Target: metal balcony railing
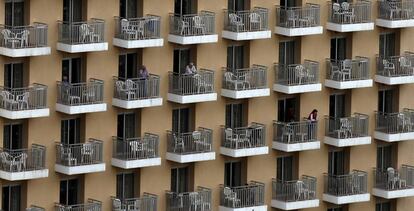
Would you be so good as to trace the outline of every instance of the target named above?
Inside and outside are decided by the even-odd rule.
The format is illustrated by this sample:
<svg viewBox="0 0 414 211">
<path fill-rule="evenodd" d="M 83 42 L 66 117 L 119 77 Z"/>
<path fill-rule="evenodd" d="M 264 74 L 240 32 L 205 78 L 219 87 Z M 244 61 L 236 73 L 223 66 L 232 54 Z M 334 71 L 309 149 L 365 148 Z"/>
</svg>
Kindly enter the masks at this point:
<svg viewBox="0 0 414 211">
<path fill-rule="evenodd" d="M 316 178 L 314 177 L 304 175 L 300 180 L 285 181 L 274 179 L 272 181 L 272 199 L 275 200 L 287 202 L 292 202 L 308 200 L 312 200 L 316 199 Z"/>
<path fill-rule="evenodd" d="M 189 95 L 206 94 L 214 92 L 214 71 L 204 69 L 200 69 L 196 74 L 181 74 L 173 72 L 169 72 L 169 93 L 180 95 Z"/>
<path fill-rule="evenodd" d="M 128 19 L 119 17 L 115 17 L 115 38 L 132 41 L 136 40 L 140 40 L 157 39 L 161 38 L 160 33 L 161 23 L 161 19 L 159 16 L 151 15 L 146 15 L 148 16 L 137 18 L 130 18 Z"/>
<path fill-rule="evenodd" d="M 166 201 L 167 211 L 183 211 L 198 210 L 209 211 L 213 210 L 211 204 L 212 199 L 211 201 L 212 196 L 211 189 L 206 188 L 202 187 L 197 187 L 197 191 L 191 192 L 180 193 L 174 192 L 169 192 L 169 190 L 166 194 Z"/>
<path fill-rule="evenodd" d="M 372 5 L 370 1 L 359 0 L 353 3 L 343 2 L 341 4 L 337 3 L 328 2 L 328 22 L 339 24 L 352 24 L 367 23 L 372 22 L 371 15 L 371 9 Z"/>
<path fill-rule="evenodd" d="M 195 36 L 210 35 L 215 34 L 215 13 L 208 11 L 202 11 L 198 14 L 182 15 L 170 13 L 170 34 L 181 36 Z"/>
<path fill-rule="evenodd" d="M 196 131 L 185 133 L 176 133 L 171 131 L 167 131 L 167 152 L 179 154 L 192 154 L 208 152 L 212 152 L 212 130 L 210 129 L 199 127 Z"/>
<path fill-rule="evenodd" d="M 159 136 L 154 134 L 149 133 L 145 133 L 143 137 L 133 138 L 127 138 L 113 137 L 113 158 L 127 161 L 130 160 L 135 160 L 155 158 L 159 157 Z"/>
<path fill-rule="evenodd" d="M 143 211 L 157 211 L 157 196 L 149 193 L 144 193 L 141 197 L 137 198 L 135 198 L 119 199 L 115 197 L 111 197 L 112 201 L 112 211 L 138 211 L 136 210 Z"/>
<path fill-rule="evenodd" d="M 43 145 L 32 144 L 31 148 L 27 149 L 16 149 L 14 150 L 10 149 L 0 148 L 1 168 L 2 171 L 13 173 L 40 170 L 46 169 L 45 163 L 46 161 L 46 147 L 42 146 Z"/>
<path fill-rule="evenodd" d="M 349 117 L 338 118 L 327 116 L 325 116 L 325 134 L 326 136 L 338 139 L 344 139 L 361 137 L 365 137 L 369 136 L 368 132 L 369 124 L 369 116 L 365 114 L 355 113 Z"/>
<path fill-rule="evenodd" d="M 401 165 L 403 166 L 399 170 L 391 167 L 390 167 L 385 170 L 375 169 L 374 167 L 375 188 L 377 188 L 389 191 L 397 190 L 401 190 L 414 188 L 414 166 L 405 165 Z"/>
<path fill-rule="evenodd" d="M 89 139 L 86 143 L 72 144 L 68 144 L 56 143 L 56 164 L 58 164 L 70 167 L 76 166 L 89 165 L 103 163 L 103 142 L 99 140 Z"/>
<path fill-rule="evenodd" d="M 265 125 L 258 123 L 253 122 L 250 126 L 246 127 L 234 128 L 227 128 L 224 126 L 222 126 L 222 139 L 221 146 L 226 148 L 235 149 L 244 149 L 249 148 L 262 147 L 266 146 L 266 138 Z"/>
<path fill-rule="evenodd" d="M 315 84 L 319 82 L 319 62 L 309 60 L 305 60 L 303 64 L 292 64 L 288 65 L 282 64 L 275 64 L 274 69 L 275 67 L 275 83 L 288 86 L 304 85 L 311 84 Z"/>
<path fill-rule="evenodd" d="M 402 55 L 398 56 L 393 56 L 386 58 L 382 58 L 384 57 L 377 56 L 377 70 L 376 74 L 381 76 L 390 77 L 414 76 L 414 53 L 410 52 L 406 52 Z"/>
<path fill-rule="evenodd" d="M 389 134 L 406 133 L 410 132 L 414 132 L 414 110 L 412 109 L 404 108 L 402 112 L 390 113 L 380 112 L 376 112 L 375 117 L 376 117 L 376 121 L 375 130 L 381 132 Z"/>
<path fill-rule="evenodd" d="M 288 144 L 302 143 L 311 142 L 317 141 L 317 130 L 318 122 L 305 121 L 299 122 L 282 122 L 274 121 L 273 125 L 274 133 L 273 141 Z"/>
<path fill-rule="evenodd" d="M 265 187 L 264 183 L 257 182 L 252 180 L 248 185 L 244 186 L 232 187 L 227 187 L 223 185 L 220 186 L 220 206 L 231 208 L 243 208 L 257 206 L 263 206 L 264 204 Z"/>
<path fill-rule="evenodd" d="M 267 88 L 267 67 L 260 65 L 254 65 L 250 68 L 236 69 L 224 68 L 222 86 L 223 89 L 227 89 L 236 91 L 249 90 L 260 89 Z"/>
<path fill-rule="evenodd" d="M 77 83 L 57 82 L 58 93 L 57 94 L 57 103 L 72 106 L 95 104 L 103 103 L 104 82 L 102 80 L 94 79 L 90 79 L 89 82 Z"/>
<path fill-rule="evenodd" d="M 306 3 L 306 6 L 294 7 L 290 7 L 276 6 L 276 26 L 287 28 L 300 28 L 313 27 L 320 26 L 320 5 L 316 4 Z"/>
<path fill-rule="evenodd" d="M 127 101 L 140 100 L 155 98 L 160 98 L 160 76 L 151 74 L 148 78 L 130 78 L 126 79 L 118 77 L 113 77 L 114 83 L 114 98 Z"/>
<path fill-rule="evenodd" d="M 342 82 L 348 81 L 365 80 L 370 79 L 369 62 L 369 58 L 363 57 L 357 57 L 353 60 L 349 59 L 341 60 L 337 60 L 327 59 L 327 74 L 326 78 L 332 80 Z"/>
<path fill-rule="evenodd" d="M 410 0 L 406 0 L 392 1 L 384 0 L 382 1 L 378 1 L 378 18 L 381 19 L 392 20 L 390 21 L 397 20 L 407 20 L 414 19 L 414 1 Z"/>
<path fill-rule="evenodd" d="M 0 25 L 0 47 L 15 49 L 34 48 L 43 47 L 47 47 L 48 42 L 48 28 L 47 24 L 35 22 L 33 25 L 25 26 L 14 26 Z"/>
<path fill-rule="evenodd" d="M 268 16 L 269 12 L 267 8 L 256 7 L 251 10 L 242 11 L 238 11 L 224 10 L 224 30 L 228 31 L 237 32 L 237 33 L 241 32 L 268 31 Z"/>
<path fill-rule="evenodd" d="M 105 42 L 105 21 L 101 19 L 91 19 L 90 21 L 80 22 L 66 22 L 58 21 L 58 42 L 67 44 L 71 45 L 86 44 L 97 43 L 101 43 Z"/>
<path fill-rule="evenodd" d="M 85 203 L 81 204 L 69 205 L 65 205 L 57 203 L 55 203 L 55 211 L 96 211 L 102 211 L 102 202 L 92 199 L 87 199 L 89 200 Z"/>
<path fill-rule="evenodd" d="M 31 207 L 26 208 L 26 211 L 45 211 L 45 209 L 44 208 L 33 205 L 29 206 Z"/>
<path fill-rule="evenodd" d="M 350 174 L 342 175 L 332 175 L 324 174 L 324 193 L 335 196 L 346 196 L 350 195 L 363 194 L 367 193 L 367 173 L 363 171 L 353 170 Z"/>
<path fill-rule="evenodd" d="M 11 111 L 18 111 L 38 109 L 42 109 L 47 108 L 47 86 L 40 84 L 33 84 L 32 86 L 21 88 L 12 88 L 4 87 L 0 86 L 0 108 L 5 109 Z"/>
</svg>

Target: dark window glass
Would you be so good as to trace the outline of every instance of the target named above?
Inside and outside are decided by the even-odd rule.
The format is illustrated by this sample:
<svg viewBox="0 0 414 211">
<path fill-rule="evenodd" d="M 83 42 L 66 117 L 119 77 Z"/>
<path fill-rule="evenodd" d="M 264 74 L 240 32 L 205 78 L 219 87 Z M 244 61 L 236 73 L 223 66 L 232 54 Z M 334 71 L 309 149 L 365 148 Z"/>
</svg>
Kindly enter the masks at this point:
<svg viewBox="0 0 414 211">
<path fill-rule="evenodd" d="M 6 124 L 5 126 L 4 124 L 3 139 L 3 147 L 6 149 L 14 150 L 23 148 L 23 125 L 21 124 Z"/>
<path fill-rule="evenodd" d="M 66 144 L 73 144 L 80 143 L 80 118 L 75 118 L 77 119 L 72 119 L 62 120 L 61 123 L 61 143 Z"/>
<path fill-rule="evenodd" d="M 10 88 L 22 88 L 24 85 L 24 74 L 23 63 L 12 63 L 10 64 L 5 64 L 4 67 L 4 86 Z"/>
<path fill-rule="evenodd" d="M 134 173 L 122 173 L 117 175 L 116 192 L 117 190 L 116 194 L 117 198 L 122 200 L 132 198 L 134 198 L 134 186 L 135 188 L 134 177 L 135 177 Z"/>
<path fill-rule="evenodd" d="M 242 170 L 242 164 L 239 160 L 238 162 L 229 162 L 225 163 L 225 175 L 224 182 L 225 186 L 230 187 L 234 187 L 241 186 L 242 184 L 241 178 Z"/>
<path fill-rule="evenodd" d="M 244 109 L 244 105 L 242 104 L 230 104 L 226 105 L 226 113 L 225 122 L 226 128 L 237 128 L 245 126 L 244 123 L 245 122 L 244 117 L 243 111 Z"/>
<path fill-rule="evenodd" d="M 171 169 L 171 191 L 174 192 L 179 193 L 188 192 L 188 185 L 189 175 L 188 177 L 189 172 L 188 167 L 185 167 L 181 168 L 175 168 Z"/>
<path fill-rule="evenodd" d="M 173 112 L 172 122 L 173 128 L 173 132 L 178 133 L 183 133 L 190 132 L 190 109 L 188 108 L 183 108 L 181 109 L 174 109 Z"/>
<path fill-rule="evenodd" d="M 3 186 L 2 191 L 2 210 L 5 211 L 20 211 L 21 197 L 21 189 L 20 185 L 12 185 L 10 186 Z"/>
<path fill-rule="evenodd" d="M 78 201 L 78 196 L 79 192 L 78 191 L 79 187 L 79 183 L 78 179 L 70 179 L 68 180 L 61 180 L 60 183 L 60 189 L 59 202 L 60 204 L 69 205 L 74 205 L 79 203 L 81 201 Z"/>
<path fill-rule="evenodd" d="M 333 60 L 342 60 L 346 59 L 346 38 L 332 38 L 331 41 L 331 54 L 330 58 Z"/>
</svg>

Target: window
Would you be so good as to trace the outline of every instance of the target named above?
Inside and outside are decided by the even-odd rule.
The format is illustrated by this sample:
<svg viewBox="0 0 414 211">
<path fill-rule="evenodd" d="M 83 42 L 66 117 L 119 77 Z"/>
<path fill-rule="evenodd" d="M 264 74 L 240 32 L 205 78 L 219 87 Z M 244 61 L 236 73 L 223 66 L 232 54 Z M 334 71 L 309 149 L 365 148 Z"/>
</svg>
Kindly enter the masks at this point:
<svg viewBox="0 0 414 211">
<path fill-rule="evenodd" d="M 175 168 L 171 169 L 171 191 L 174 192 L 179 193 L 188 192 L 189 190 L 189 168 L 187 167 L 183 167 L 179 168 Z"/>
<path fill-rule="evenodd" d="M 380 90 L 378 93 L 378 110 L 379 112 L 390 113 L 397 112 L 398 110 L 398 97 L 396 89 L 387 89 L 383 90 Z"/>
<path fill-rule="evenodd" d="M 3 138 L 3 147 L 6 149 L 12 150 L 21 149 L 23 148 L 23 124 L 19 123 L 10 123 L 4 125 Z"/>
<path fill-rule="evenodd" d="M 241 45 L 237 45 L 239 46 L 228 46 L 227 49 L 227 68 L 231 69 L 229 70 L 241 69 L 248 65 L 244 63 L 245 59 L 245 47 Z"/>
<path fill-rule="evenodd" d="M 392 145 L 383 145 L 377 147 L 377 169 L 381 171 L 386 171 L 387 169 L 388 168 L 393 166 L 393 149 Z"/>
<path fill-rule="evenodd" d="M 226 107 L 226 111 L 225 122 L 226 128 L 237 128 L 242 127 L 246 125 L 246 121 L 244 113 L 245 105 L 241 103 L 237 104 L 227 104 Z"/>
<path fill-rule="evenodd" d="M 278 157 L 277 160 L 277 180 L 284 181 L 291 181 L 295 179 L 294 176 L 294 157 L 292 156 L 286 156 L 282 157 Z"/>
<path fill-rule="evenodd" d="M 329 152 L 328 161 L 328 174 L 331 175 L 342 175 L 346 174 L 346 155 L 344 150 L 334 150 L 336 151 L 331 151 Z"/>
<path fill-rule="evenodd" d="M 136 119 L 135 113 L 120 113 L 122 114 L 118 114 L 117 125 L 117 135 L 118 137 L 123 139 L 130 138 L 134 138 L 135 136 L 135 117 Z"/>
<path fill-rule="evenodd" d="M 3 186 L 2 191 L 2 210 L 5 211 L 20 211 L 21 209 L 21 186 L 19 185 L 10 185 L 8 186 Z"/>
<path fill-rule="evenodd" d="M 294 41 L 284 41 L 279 43 L 279 64 L 289 65 L 291 64 L 295 64 L 296 61 L 295 60 L 297 53 L 295 49 L 296 47 L 296 42 Z"/>
<path fill-rule="evenodd" d="M 24 87 L 24 72 L 23 63 L 12 63 L 10 64 L 5 64 L 4 67 L 4 86 L 10 88 L 20 88 Z"/>
<path fill-rule="evenodd" d="M 25 9 L 24 0 L 6 0 L 5 3 L 5 25 L 10 26 L 23 26 L 25 25 L 24 14 Z"/>
<path fill-rule="evenodd" d="M 134 177 L 135 177 L 134 173 L 122 173 L 117 175 L 116 188 L 116 196 L 117 198 L 122 200 L 132 198 L 134 198 L 135 194 L 134 193 L 134 186 L 135 188 Z"/>
<path fill-rule="evenodd" d="M 395 43 L 396 43 L 395 37 L 396 37 L 395 33 L 383 33 L 385 34 L 380 34 L 379 45 L 379 53 L 380 57 L 385 58 L 392 57 L 390 56 L 395 56 L 396 52 L 396 47 Z"/>
<path fill-rule="evenodd" d="M 384 201 L 386 202 L 378 202 L 376 203 L 376 207 L 375 211 L 391 211 L 392 209 L 392 203 L 388 201 Z"/>
<path fill-rule="evenodd" d="M 66 22 L 79 22 L 83 21 L 83 0 L 63 0 L 63 21 Z"/>
<path fill-rule="evenodd" d="M 280 0 L 280 6 L 283 7 L 287 7 L 287 8 L 291 7 L 295 7 L 297 4 L 297 2 L 294 0 Z M 302 5 L 300 4 L 298 2 L 298 5 Z"/>
<path fill-rule="evenodd" d="M 126 19 L 132 18 L 136 18 L 142 15 L 143 14 L 139 14 L 139 13 L 142 8 L 142 0 L 120 0 L 120 7 L 119 14 L 121 18 L 128 18 Z"/>
<path fill-rule="evenodd" d="M 77 201 L 80 199 L 79 194 L 80 183 L 78 179 L 70 179 L 66 180 L 61 180 L 60 183 L 60 188 L 59 203 L 65 205 L 74 205 L 80 203 L 80 201 Z"/>
<path fill-rule="evenodd" d="M 242 177 L 242 162 L 240 161 L 232 161 L 234 162 L 229 162 L 225 163 L 225 172 L 224 185 L 227 187 L 237 187 L 242 185 L 242 180 L 241 175 Z"/>
<path fill-rule="evenodd" d="M 250 2 L 248 1 L 250 0 L 228 0 L 228 10 L 233 11 L 241 11 L 248 10 Z"/>
<path fill-rule="evenodd" d="M 286 98 L 278 100 L 278 121 L 285 122 L 299 121 L 300 117 L 299 116 L 299 110 L 300 106 L 299 99 L 295 97 L 293 98 Z"/>
<path fill-rule="evenodd" d="M 191 62 L 195 63 L 192 60 L 191 50 L 189 49 L 174 49 L 173 62 L 173 72 L 176 73 L 184 73 L 185 71 L 186 66 Z"/>
<path fill-rule="evenodd" d="M 346 44 L 347 46 L 346 38 L 332 38 L 331 41 L 330 60 L 342 60 L 346 59 Z"/>
<path fill-rule="evenodd" d="M 173 132 L 178 133 L 183 133 L 190 132 L 191 128 L 190 123 L 190 109 L 188 108 L 182 108 L 180 109 L 174 109 L 173 112 L 173 119 L 172 117 L 173 123 L 172 121 L 173 129 L 172 127 Z"/>
<path fill-rule="evenodd" d="M 80 129 L 81 119 L 79 118 L 75 118 L 77 119 L 72 119 L 62 120 L 61 123 L 61 143 L 66 144 L 73 144 L 80 143 Z"/>
<path fill-rule="evenodd" d="M 345 107 L 346 107 L 345 101 L 346 99 L 346 95 L 341 93 L 336 93 L 338 94 L 332 94 L 330 95 L 329 104 L 329 116 L 337 118 L 341 118 L 346 116 L 346 111 Z"/>
<path fill-rule="evenodd" d="M 174 13 L 177 14 L 182 15 L 186 15 L 195 13 L 196 9 L 196 0 L 175 0 L 174 9 Z"/>
<path fill-rule="evenodd" d="M 341 208 L 343 207 L 339 207 L 335 208 L 328 208 L 327 211 L 345 211 Z"/>
<path fill-rule="evenodd" d="M 63 78 L 66 77 L 69 83 L 79 83 L 83 81 L 82 73 L 83 75 L 82 69 L 82 65 L 81 58 L 71 58 L 67 59 L 64 59 L 62 62 L 62 81 L 66 80 Z"/>
<path fill-rule="evenodd" d="M 133 53 L 129 54 L 125 54 L 119 55 L 119 61 L 118 76 L 121 78 L 125 79 L 132 78 L 137 78 L 137 65 L 138 67 L 137 59 L 137 55 L 136 53 Z"/>
</svg>

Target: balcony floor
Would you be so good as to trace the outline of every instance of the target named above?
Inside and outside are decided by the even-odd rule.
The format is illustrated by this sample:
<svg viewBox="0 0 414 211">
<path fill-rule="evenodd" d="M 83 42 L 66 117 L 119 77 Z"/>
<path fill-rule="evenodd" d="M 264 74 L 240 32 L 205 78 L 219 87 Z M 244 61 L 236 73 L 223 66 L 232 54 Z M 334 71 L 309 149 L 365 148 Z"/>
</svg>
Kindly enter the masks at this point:
<svg viewBox="0 0 414 211">
<path fill-rule="evenodd" d="M 167 152 L 166 155 L 166 159 L 172 161 L 179 163 L 187 163 L 204 161 L 215 160 L 215 152 L 205 152 L 201 153 L 185 154 L 179 154 Z"/>
<path fill-rule="evenodd" d="M 117 38 L 113 38 L 113 45 L 116 46 L 123 48 L 130 49 L 141 48 L 160 47 L 161 47 L 164 45 L 164 41 L 162 38 L 158 39 L 154 39 L 136 40 L 126 40 Z"/>
<path fill-rule="evenodd" d="M 325 81 L 325 86 L 328 87 L 338 89 L 348 89 L 359 88 L 363 88 L 372 87 L 373 85 L 373 80 L 371 79 L 362 80 L 344 81 L 338 81 L 327 79 Z"/>
<path fill-rule="evenodd" d="M 376 131 L 374 131 L 374 138 L 380 140 L 387 142 L 394 142 L 403 141 L 414 140 L 414 132 L 400 133 L 390 134 L 382 132 Z"/>
<path fill-rule="evenodd" d="M 69 53 L 75 53 L 90 52 L 107 51 L 108 49 L 108 43 L 106 42 L 99 43 L 79 44 L 74 45 L 62 43 L 57 42 L 57 50 L 62 51 Z"/>
<path fill-rule="evenodd" d="M 161 98 L 154 98 L 138 100 L 123 100 L 116 98 L 112 98 L 112 105 L 118 107 L 126 109 L 132 109 L 149 107 L 162 106 L 163 102 L 163 99 Z"/>
<path fill-rule="evenodd" d="M 379 83 L 387 84 L 388 85 L 392 85 L 407 84 L 414 83 L 414 76 L 410 76 L 392 77 L 388 77 L 380 75 L 375 75 L 375 81 Z"/>
<path fill-rule="evenodd" d="M 319 199 L 316 199 L 312 200 L 308 200 L 300 201 L 288 202 L 276 200 L 272 200 L 271 202 L 271 206 L 274 208 L 277 208 L 283 210 L 295 210 L 308 208 L 312 208 L 319 207 Z"/>
<path fill-rule="evenodd" d="M 161 158 L 159 157 L 156 158 L 141 159 L 133 160 L 124 160 L 113 158 L 112 158 L 111 162 L 112 166 L 113 166 L 125 169 L 130 169 L 155 166 L 160 166 L 161 164 Z"/>
<path fill-rule="evenodd" d="M 50 112 L 48 107 L 43 109 L 36 109 L 28 110 L 12 111 L 4 109 L 0 109 L 0 116 L 5 118 L 12 119 L 20 119 L 33 118 L 44 117 L 48 117 Z"/>
<path fill-rule="evenodd" d="M 218 35 L 216 34 L 208 35 L 190 36 L 182 36 L 170 34 L 168 36 L 168 41 L 170 42 L 179 44 L 184 45 L 197 44 L 214 43 L 218 42 Z"/>
<path fill-rule="evenodd" d="M 364 137 L 350 138 L 345 138 L 341 139 L 325 136 L 324 141 L 324 143 L 330 145 L 338 147 L 346 147 L 351 146 L 366 145 L 371 144 L 371 136 Z"/>
<path fill-rule="evenodd" d="M 169 93 L 168 94 L 168 100 L 172 102 L 183 104 L 194 103 L 205 102 L 212 101 L 216 101 L 217 99 L 217 93 L 196 94 L 192 95 L 180 95 Z"/>
<path fill-rule="evenodd" d="M 57 103 L 56 104 L 56 111 L 57 111 L 68 114 L 78 114 L 85 113 L 102 112 L 107 110 L 107 106 L 106 103 L 94 104 L 81 105 L 73 106 L 65 105 Z"/>
<path fill-rule="evenodd" d="M 270 30 L 262 31 L 243 32 L 235 32 L 223 30 L 222 33 L 222 37 L 228 39 L 237 41 L 248 40 L 266 39 L 271 38 L 271 32 Z"/>
<path fill-rule="evenodd" d="M 414 19 L 404 20 L 394 20 L 380 19 L 376 19 L 376 25 L 381 27 L 390 28 L 403 28 L 414 27 Z"/>
<path fill-rule="evenodd" d="M 278 84 L 274 84 L 273 87 L 273 91 L 275 91 L 287 94 L 294 94 L 301 93 L 314 92 L 321 91 L 322 89 L 322 84 L 320 83 L 315 83 L 317 84 L 312 84 L 296 85 L 290 86 Z"/>
<path fill-rule="evenodd" d="M 379 197 L 381 197 L 387 199 L 393 199 L 397 198 L 410 197 L 414 196 L 414 188 L 405 189 L 397 190 L 385 190 L 377 188 L 373 188 L 372 195 Z"/>
<path fill-rule="evenodd" d="M 370 200 L 370 194 L 368 193 L 363 194 L 359 194 L 343 196 L 336 196 L 324 193 L 323 196 L 323 200 L 327 202 L 339 205 L 346 204 L 371 201 Z"/>
<path fill-rule="evenodd" d="M 18 49 L 14 49 L 10 48 L 0 47 L 0 55 L 2 55 L 10 57 L 24 57 L 37 56 L 50 55 L 51 53 L 51 48 L 49 47 L 28 48 Z"/>
<path fill-rule="evenodd" d="M 321 26 L 310 27 L 296 28 L 288 28 L 276 26 L 274 30 L 274 33 L 277 34 L 291 37 L 294 36 L 300 36 L 313 35 L 322 34 L 323 32 L 323 27 Z"/>
<path fill-rule="evenodd" d="M 261 155 L 268 154 L 269 152 L 269 148 L 266 146 L 262 146 L 264 147 L 258 147 L 239 149 L 233 149 L 224 147 L 220 147 L 220 153 L 227 156 L 234 157 L 243 157 Z"/>
<path fill-rule="evenodd" d="M 329 22 L 327 22 L 326 28 L 329 30 L 333 31 L 342 32 L 349 32 L 366 31 L 373 30 L 374 28 L 374 24 L 373 22 L 365 23 L 347 24 L 340 24 Z"/>
<path fill-rule="evenodd" d="M 259 97 L 270 96 L 270 89 L 268 88 L 263 88 L 265 89 L 260 89 L 242 90 L 237 91 L 233 90 L 225 89 L 221 89 L 221 95 L 225 97 L 236 99 L 243 99 L 248 98 Z"/>
<path fill-rule="evenodd" d="M 70 175 L 84 174 L 89 173 L 102 172 L 106 170 L 106 168 L 105 163 L 100 163 L 98 164 L 85 165 L 77 166 L 66 166 L 58 164 L 55 164 L 55 171 L 63 174 Z"/>
<path fill-rule="evenodd" d="M 267 205 L 263 205 L 261 206 L 248 207 L 238 208 L 232 208 L 221 206 L 219 206 L 219 211 L 267 211 Z"/>
<path fill-rule="evenodd" d="M 6 180 L 10 181 L 27 180 L 43 178 L 47 178 L 49 173 L 48 169 L 42 169 L 40 170 L 27 171 L 19 172 L 14 172 L 0 171 L 0 178 Z"/>
<path fill-rule="evenodd" d="M 279 142 L 273 141 L 272 146 L 272 148 L 278 150 L 287 152 L 291 152 L 302 151 L 311 150 L 320 149 L 320 141 L 307 142 L 301 143 L 290 143 L 290 144 Z"/>
</svg>

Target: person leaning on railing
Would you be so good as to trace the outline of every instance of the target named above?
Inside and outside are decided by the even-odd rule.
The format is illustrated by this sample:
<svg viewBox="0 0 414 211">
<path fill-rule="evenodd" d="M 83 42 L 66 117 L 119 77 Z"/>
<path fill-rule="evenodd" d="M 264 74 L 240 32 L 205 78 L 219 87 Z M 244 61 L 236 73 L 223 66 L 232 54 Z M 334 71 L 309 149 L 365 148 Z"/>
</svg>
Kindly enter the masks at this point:
<svg viewBox="0 0 414 211">
<path fill-rule="evenodd" d="M 70 96 L 70 91 L 71 85 L 69 81 L 68 82 L 68 78 L 67 76 L 63 76 L 61 86 L 61 98 L 62 96 L 61 100 L 65 103 L 68 103 Z"/>
<path fill-rule="evenodd" d="M 138 72 L 138 76 L 139 82 L 138 86 L 139 90 L 142 90 L 141 96 L 139 97 L 148 97 L 147 89 L 148 83 L 148 82 L 150 75 L 148 70 L 145 65 L 143 65 L 139 68 Z"/>
<path fill-rule="evenodd" d="M 191 62 L 186 66 L 185 71 L 185 75 L 193 75 L 197 74 L 197 69 L 195 65 L 193 65 L 195 64 Z"/>
<path fill-rule="evenodd" d="M 315 126 L 316 128 L 317 119 L 317 115 L 318 111 L 317 109 L 313 109 L 311 113 L 309 115 L 307 119 L 311 122 L 310 123 L 308 127 L 308 140 L 312 140 L 313 138 L 313 132 Z"/>
</svg>

